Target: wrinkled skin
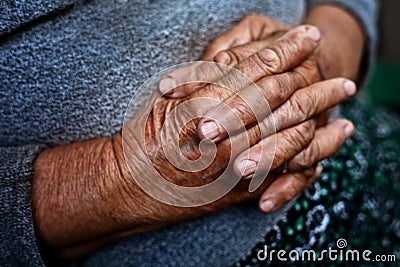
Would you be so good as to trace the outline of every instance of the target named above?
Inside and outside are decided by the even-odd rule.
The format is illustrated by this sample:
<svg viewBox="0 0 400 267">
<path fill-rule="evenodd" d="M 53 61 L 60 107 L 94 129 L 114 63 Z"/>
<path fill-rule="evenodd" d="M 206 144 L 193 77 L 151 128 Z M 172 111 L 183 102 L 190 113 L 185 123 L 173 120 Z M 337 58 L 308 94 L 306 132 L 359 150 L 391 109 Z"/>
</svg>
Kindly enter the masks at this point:
<svg viewBox="0 0 400 267">
<path fill-rule="evenodd" d="M 343 10 L 334 6 L 322 5 L 311 10 L 305 22 L 316 25 L 321 29 L 322 37 L 319 45 L 302 65 L 306 68 L 300 73 L 307 84 L 318 82 L 321 78 L 325 79 L 340 76 L 356 79 L 363 51 L 364 39 L 362 31 L 357 22 Z M 203 54 L 202 59 L 222 63 L 246 72 L 246 68 L 252 68 L 252 64 L 242 64 L 246 59 L 261 49 L 265 48 L 271 42 L 295 27 L 283 24 L 264 16 L 251 14 L 245 17 L 234 27 L 211 42 Z M 288 163 L 289 174 L 283 176 L 283 180 L 292 181 L 292 183 L 281 183 L 278 178 L 265 193 L 262 199 L 273 199 L 274 207 L 261 206 L 262 210 L 267 211 L 275 210 L 294 197 L 292 188 L 296 188 L 296 192 L 302 192 L 306 187 L 299 188 L 297 172 L 317 166 L 314 177 L 302 175 L 303 185 L 307 185 L 317 177 L 322 170 L 321 166 L 316 165 L 316 158 L 325 158 L 314 155 L 319 154 L 330 155 L 331 148 L 335 142 L 327 143 L 316 139 Z M 296 84 L 300 87 L 305 86 L 303 81 L 293 79 L 289 82 L 283 82 L 279 75 L 271 75 L 269 84 L 261 84 L 264 95 L 273 109 L 281 104 L 280 97 L 285 100 L 293 91 L 287 89 L 294 87 L 289 84 Z M 242 169 L 242 161 L 254 162 L 257 167 L 266 170 L 268 165 L 253 159 L 259 157 L 261 149 L 256 145 L 236 159 L 235 168 L 237 173 L 250 178 L 257 174 L 247 168 Z M 247 125 L 251 125 L 255 120 L 252 112 L 239 96 L 232 96 L 223 101 L 240 115 L 243 122 Z M 291 51 L 286 45 L 271 49 L 273 57 L 277 57 L 275 63 L 271 65 L 273 69 L 270 74 L 282 73 L 281 67 L 297 61 L 290 59 Z M 218 134 L 214 132 L 205 133 L 209 119 L 202 119 L 198 130 L 200 137 L 212 139 L 216 142 L 225 138 L 227 133 L 222 129 Z M 204 90 L 208 88 L 201 86 L 193 86 L 187 85 L 178 87 L 168 92 L 168 97 L 175 98 L 184 96 L 200 89 Z M 326 109 L 316 117 L 314 131 L 321 127 L 325 127 L 328 121 L 331 109 Z M 218 112 L 220 108 L 216 107 L 208 111 L 205 115 L 214 114 L 218 120 L 229 120 L 228 115 Z M 186 75 L 180 75 L 180 69 L 170 74 L 168 78 L 184 82 L 187 77 Z M 196 74 L 199 78 L 210 75 L 206 68 L 198 68 Z M 313 105 L 311 97 L 304 98 L 299 107 L 309 107 Z M 297 115 L 294 108 L 290 107 L 283 113 L 288 117 L 293 117 Z M 169 89 L 161 80 L 159 89 L 163 92 Z M 321 37 L 319 33 L 314 30 L 309 34 L 316 39 Z M 249 90 L 245 89 L 245 94 L 251 97 L 258 98 Z M 276 122 L 286 120 L 284 116 Z M 253 75 L 250 71 L 248 75 Z"/>
<path fill-rule="evenodd" d="M 125 236 L 155 229 L 173 223 L 196 217 L 248 199 L 258 198 L 276 176 L 275 172 L 270 173 L 267 179 L 255 193 L 248 193 L 249 180 L 243 180 L 228 194 L 219 200 L 204 206 L 188 208 L 177 207 L 161 203 L 144 192 L 134 180 L 126 165 L 123 152 L 121 133 L 111 139 L 101 138 L 57 147 L 43 151 L 37 158 L 34 164 L 35 177 L 32 182 L 32 206 L 36 230 L 43 243 L 52 248 L 61 259 L 75 258 L 86 254 L 101 246 Z M 290 118 L 277 127 L 276 144 L 276 154 L 272 160 L 272 169 L 276 170 L 285 162 L 313 143 L 325 148 L 329 143 L 329 148 L 315 151 L 309 158 L 315 162 L 334 153 L 351 134 L 354 129 L 349 121 L 339 120 L 317 130 L 314 117 L 351 96 L 345 89 L 345 79 L 336 79 L 314 84 L 310 77 L 315 77 L 315 72 L 310 76 L 304 76 L 302 70 L 309 69 L 308 63 L 303 63 L 291 72 L 282 74 L 281 80 L 290 84 L 291 76 L 299 78 L 300 83 L 289 86 L 290 92 L 283 96 L 277 93 L 276 106 L 273 110 L 275 116 L 281 116 Z M 160 144 L 160 131 L 166 115 L 178 104 L 185 99 L 161 99 L 154 108 L 151 116 L 145 120 L 146 130 L 145 145 L 155 166 L 166 179 L 181 185 L 194 186 L 212 181 L 226 168 L 227 161 L 226 152 L 231 150 L 228 140 L 217 143 L 217 157 L 211 166 L 205 170 L 195 173 L 184 173 L 173 168 L 158 149 Z M 180 146 L 187 157 L 194 159 L 199 155 L 198 145 L 200 140 L 197 134 L 198 121 L 193 121 L 186 125 L 186 129 L 180 133 L 174 128 L 165 129 L 171 137 L 180 136 Z M 290 194 L 285 196 L 290 199 L 309 184 L 310 178 L 314 176 L 314 169 L 291 173 L 290 179 L 287 175 L 280 178 L 280 183 L 290 180 Z M 127 126 L 131 131 L 130 145 L 133 150 L 141 147 L 139 130 L 134 121 L 143 119 L 139 116 L 146 107 L 145 103 Z M 200 90 L 187 98 L 203 96 L 225 100 L 230 93 L 214 87 L 209 90 Z M 268 127 L 268 119 L 264 124 L 252 126 L 247 130 L 250 144 L 258 144 L 260 140 L 259 127 Z M 138 149 L 131 157 L 136 158 L 135 167 L 139 170 L 146 171 L 141 167 L 143 159 L 139 155 L 145 152 Z M 318 43 L 308 47 L 308 51 L 299 62 L 305 61 Z M 304 108 L 301 103 L 306 99 L 314 104 L 308 108 Z M 289 61 L 288 66 L 281 68 L 283 73 L 294 66 Z M 258 70 L 270 71 L 268 64 Z M 262 78 L 259 82 L 268 82 Z M 294 176 L 296 183 L 291 182 Z"/>
</svg>

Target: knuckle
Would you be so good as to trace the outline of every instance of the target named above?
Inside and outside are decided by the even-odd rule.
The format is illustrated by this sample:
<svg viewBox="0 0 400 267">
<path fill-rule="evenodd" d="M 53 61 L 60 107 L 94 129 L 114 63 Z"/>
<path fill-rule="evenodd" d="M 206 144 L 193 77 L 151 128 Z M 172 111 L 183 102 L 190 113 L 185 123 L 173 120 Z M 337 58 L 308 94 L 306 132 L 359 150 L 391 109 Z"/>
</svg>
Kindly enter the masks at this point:
<svg viewBox="0 0 400 267">
<path fill-rule="evenodd" d="M 277 166 L 279 166 L 284 162 L 289 159 L 293 157 L 298 153 L 312 140 L 312 134 L 301 127 L 294 127 L 289 129 L 285 130 L 280 133 L 280 139 L 277 144 L 276 149 L 274 164 Z"/>
<path fill-rule="evenodd" d="M 308 146 L 297 155 L 293 158 L 293 163 L 295 166 L 295 170 L 307 169 L 313 166 L 316 160 L 320 157 L 321 153 L 321 149 L 317 142 L 311 143 L 313 137 L 311 137 L 309 141 Z M 305 145 L 307 145 L 306 142 Z"/>
<path fill-rule="evenodd" d="M 231 50 L 226 50 L 219 52 L 214 58 L 214 60 L 215 62 L 227 65 L 235 65 L 240 61 L 238 55 L 234 52 Z"/>
<path fill-rule="evenodd" d="M 231 104 L 234 104 L 233 108 L 234 114 L 235 112 L 244 123 L 248 120 L 252 120 L 255 118 L 255 114 L 252 111 L 243 101 L 239 100 L 235 101 Z"/>
<path fill-rule="evenodd" d="M 212 84 L 206 89 L 208 90 L 201 90 L 195 93 L 194 97 L 208 97 L 212 99 L 221 100 L 223 100 L 231 96 L 232 95 L 231 91 L 223 87 L 216 85 Z"/>
<path fill-rule="evenodd" d="M 309 147 L 300 153 L 298 157 L 297 156 L 295 160 L 297 167 L 298 165 L 298 169 L 306 169 L 312 166 L 313 164 L 312 156 L 314 152 L 313 150 L 314 150 L 312 146 Z"/>
<path fill-rule="evenodd" d="M 265 49 L 267 50 L 260 51 L 254 54 L 255 59 L 255 63 L 258 64 L 261 69 L 268 73 L 279 73 L 281 70 L 284 63 L 283 62 L 282 58 L 277 52 L 272 49 Z"/>
<path fill-rule="evenodd" d="M 285 128 L 289 127 L 293 125 L 292 121 L 288 120 L 288 118 L 290 118 L 295 121 L 300 123 L 303 119 L 301 114 L 294 109 L 294 106 L 292 97 L 291 97 L 279 107 L 275 110 L 274 111 L 274 115 L 283 119 L 280 119 L 276 120 L 276 126 L 278 130 L 281 130 Z"/>
<path fill-rule="evenodd" d="M 273 92 L 273 94 L 279 102 L 283 102 L 286 100 L 288 91 L 290 91 L 291 86 L 292 88 L 292 83 L 288 73 L 284 73 L 284 74 L 274 76 L 274 80 L 272 88 Z"/>
<path fill-rule="evenodd" d="M 300 124 L 300 125 L 293 128 L 292 127 L 293 133 L 290 137 L 298 143 L 299 147 L 303 148 L 304 147 L 308 145 L 311 141 L 314 135 L 315 128 L 315 124 L 311 121 L 307 121 L 304 123 Z"/>
<path fill-rule="evenodd" d="M 247 135 L 250 146 L 253 146 L 261 142 L 262 138 L 260 129 L 257 124 L 256 126 L 248 129 L 247 131 Z"/>
<path fill-rule="evenodd" d="M 311 140 L 314 136 L 316 129 L 316 121 L 313 119 L 311 119 L 299 125 L 303 130 L 303 132 L 306 132 L 310 134 L 310 139 L 308 140 Z"/>
<path fill-rule="evenodd" d="M 284 148 L 277 146 L 276 149 L 274 156 L 273 162 L 271 168 L 271 169 L 275 169 L 279 167 L 286 161 L 287 161 L 287 156 L 285 155 L 289 154 L 286 152 L 288 152 L 286 148 Z"/>
<path fill-rule="evenodd" d="M 298 194 L 301 192 L 301 189 L 297 182 L 297 179 L 293 179 L 292 182 L 290 182 L 287 188 L 287 193 L 285 199 L 286 202 L 290 201 L 292 199 Z"/>
<path fill-rule="evenodd" d="M 298 115 L 302 120 L 303 121 L 307 119 L 311 116 L 313 110 L 312 109 L 315 104 L 315 99 L 314 94 L 306 90 L 301 90 L 303 91 L 300 91 L 291 98 L 289 99 L 290 103 L 290 106 L 293 108 L 294 112 L 298 112 Z"/>
<path fill-rule="evenodd" d="M 262 120 L 257 122 L 256 127 L 260 133 L 261 137 L 264 138 L 265 138 L 275 133 L 275 126 L 274 128 L 275 122 L 273 116 L 268 116 Z"/>
<path fill-rule="evenodd" d="M 314 178 L 316 173 L 316 168 L 313 164 L 313 166 L 302 170 L 303 175 L 304 175 L 307 180 L 308 181 L 308 180 L 312 180 L 313 176 Z M 306 183 L 308 184 L 308 182 Z"/>
<path fill-rule="evenodd" d="M 281 42 L 283 43 L 277 42 L 277 44 L 274 50 L 277 55 L 277 59 L 278 64 L 276 64 L 275 74 L 276 73 L 281 72 L 285 69 L 287 69 L 289 65 L 291 65 L 288 59 L 290 58 L 290 54 L 293 52 L 291 50 L 288 46 L 287 42 Z M 294 46 L 299 46 L 295 43 L 291 44 Z"/>
<path fill-rule="evenodd" d="M 303 45 L 304 33 L 301 31 L 292 31 L 285 35 L 280 39 L 280 42 L 277 42 L 276 49 L 284 55 L 288 55 L 290 53 L 302 53 L 304 49 Z"/>
<path fill-rule="evenodd" d="M 282 89 L 283 91 L 280 79 L 276 76 L 270 76 L 272 77 L 268 77 L 268 83 L 266 84 L 266 88 L 262 88 L 265 90 L 268 90 L 269 95 L 271 95 L 275 100 L 279 102 L 283 102 L 285 100 L 283 94 Z"/>
</svg>

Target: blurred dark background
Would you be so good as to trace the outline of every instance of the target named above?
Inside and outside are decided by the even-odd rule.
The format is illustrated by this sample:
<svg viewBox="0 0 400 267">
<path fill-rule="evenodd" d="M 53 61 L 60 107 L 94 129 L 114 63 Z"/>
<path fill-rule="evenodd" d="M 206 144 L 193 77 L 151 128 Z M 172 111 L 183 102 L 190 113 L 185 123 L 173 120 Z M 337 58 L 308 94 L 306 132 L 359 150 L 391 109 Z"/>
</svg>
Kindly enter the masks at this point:
<svg viewBox="0 0 400 267">
<path fill-rule="evenodd" d="M 376 103 L 384 105 L 399 112 L 400 112 L 400 0 L 381 0 L 381 11 L 379 27 L 379 33 L 380 37 L 378 61 L 374 69 L 372 77 L 367 89 L 367 97 Z"/>
<path fill-rule="evenodd" d="M 381 0 L 381 8 L 380 27 L 381 45 L 379 50 L 381 59 L 387 61 L 395 61 L 400 62 L 400 33 L 399 29 L 400 25 L 400 0 Z"/>
</svg>

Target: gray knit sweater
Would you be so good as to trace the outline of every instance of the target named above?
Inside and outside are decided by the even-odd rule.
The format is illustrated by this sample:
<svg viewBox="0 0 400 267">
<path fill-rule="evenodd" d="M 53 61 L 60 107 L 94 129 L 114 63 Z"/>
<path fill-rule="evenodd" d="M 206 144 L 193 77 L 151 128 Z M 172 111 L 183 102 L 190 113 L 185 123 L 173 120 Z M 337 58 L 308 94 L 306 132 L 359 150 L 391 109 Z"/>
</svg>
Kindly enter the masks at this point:
<svg viewBox="0 0 400 267">
<path fill-rule="evenodd" d="M 151 75 L 174 64 L 197 59 L 208 42 L 230 27 L 246 14 L 253 12 L 264 14 L 287 23 L 300 23 L 309 6 L 322 2 L 336 3 L 350 10 L 362 23 L 369 39 L 368 52 L 365 62 L 372 58 L 376 40 L 375 26 L 377 9 L 376 2 L 372 0 L 309 1 L 301 0 L 282 1 L 278 0 L 234 1 L 186 0 L 182 1 L 130 0 L 96 1 L 62 0 L 27 1 L 21 0 L 2 0 L 0 4 L 0 238 L 0 263 L 8 265 L 38 266 L 43 264 L 34 231 L 30 205 L 30 181 L 33 177 L 32 162 L 42 148 L 103 136 L 110 136 L 121 128 L 124 112 L 134 91 Z M 243 204 L 209 216 L 158 231 L 139 235 L 99 251 L 80 263 L 92 266 L 106 265 L 197 266 L 210 265 L 219 266 L 231 263 L 243 256 L 272 228 L 277 220 L 285 214 L 285 209 L 268 216 L 259 212 L 254 204 Z"/>
</svg>

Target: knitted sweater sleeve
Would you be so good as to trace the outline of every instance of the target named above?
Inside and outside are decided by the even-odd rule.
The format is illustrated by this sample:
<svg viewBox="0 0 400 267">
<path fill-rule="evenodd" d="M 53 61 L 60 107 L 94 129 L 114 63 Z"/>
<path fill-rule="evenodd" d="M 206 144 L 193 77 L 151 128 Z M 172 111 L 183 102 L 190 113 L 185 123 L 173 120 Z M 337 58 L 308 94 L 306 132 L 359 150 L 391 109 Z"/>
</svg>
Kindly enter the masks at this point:
<svg viewBox="0 0 400 267">
<path fill-rule="evenodd" d="M 16 147 L 0 147 L 0 203 L 0 231 L 1 235 L 0 244 L 0 262 L 6 263 L 12 266 L 39 266 L 44 265 L 41 258 L 34 234 L 30 201 L 30 184 L 33 174 L 33 170 L 32 163 L 35 157 L 43 147 L 36 145 L 27 145 Z"/>
<path fill-rule="evenodd" d="M 0 36 L 9 33 L 14 30 L 26 24 L 31 21 L 39 19 L 44 16 L 49 15 L 68 6 L 73 4 L 74 0 L 52 0 L 30 1 L 1 0 L 0 5 Z"/>
<path fill-rule="evenodd" d="M 10 266 L 39 266 L 44 265 L 38 248 L 37 241 L 34 233 L 30 200 L 31 180 L 33 176 L 33 168 L 32 163 L 36 155 L 40 152 L 43 147 L 39 145 L 31 145 L 11 146 L 8 144 L 0 144 L 0 232 L 1 236 L 0 243 L 0 262 L 5 263 Z M 0 41 L 2 36 L 12 33 L 33 22 L 62 10 L 73 4 L 74 0 L 58 0 L 26 1 L 4 0 L 0 2 Z"/>
</svg>

